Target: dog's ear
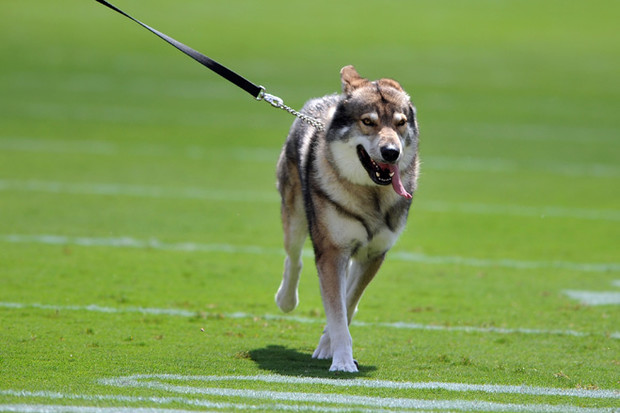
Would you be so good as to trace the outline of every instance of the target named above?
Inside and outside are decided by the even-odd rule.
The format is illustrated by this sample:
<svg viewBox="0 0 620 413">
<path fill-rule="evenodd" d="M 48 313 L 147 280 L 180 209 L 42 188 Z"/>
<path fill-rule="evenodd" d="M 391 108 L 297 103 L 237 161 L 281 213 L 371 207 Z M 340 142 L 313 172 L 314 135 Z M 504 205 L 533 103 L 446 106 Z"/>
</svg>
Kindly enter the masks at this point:
<svg viewBox="0 0 620 413">
<path fill-rule="evenodd" d="M 383 78 L 378 81 L 379 86 L 386 87 L 391 87 L 399 91 L 403 91 L 404 92 L 403 88 L 401 86 L 396 80 L 388 78 Z"/>
<path fill-rule="evenodd" d="M 342 68 L 340 72 L 341 76 L 342 92 L 349 95 L 356 89 L 368 83 L 368 79 L 362 78 L 357 72 L 355 68 L 351 65 Z"/>
</svg>

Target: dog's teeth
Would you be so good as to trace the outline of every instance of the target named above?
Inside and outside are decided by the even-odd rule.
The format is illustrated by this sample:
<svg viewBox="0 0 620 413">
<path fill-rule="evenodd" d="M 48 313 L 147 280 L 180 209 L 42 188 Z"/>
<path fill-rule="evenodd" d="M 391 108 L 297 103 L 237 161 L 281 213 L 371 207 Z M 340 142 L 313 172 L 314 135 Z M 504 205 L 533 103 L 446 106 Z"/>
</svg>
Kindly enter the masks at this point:
<svg viewBox="0 0 620 413">
<path fill-rule="evenodd" d="M 396 172 L 390 172 L 389 175 L 391 177 L 393 177 L 395 173 Z"/>
<path fill-rule="evenodd" d="M 380 173 L 379 172 L 375 172 L 376 177 L 379 178 L 380 177 Z"/>
</svg>

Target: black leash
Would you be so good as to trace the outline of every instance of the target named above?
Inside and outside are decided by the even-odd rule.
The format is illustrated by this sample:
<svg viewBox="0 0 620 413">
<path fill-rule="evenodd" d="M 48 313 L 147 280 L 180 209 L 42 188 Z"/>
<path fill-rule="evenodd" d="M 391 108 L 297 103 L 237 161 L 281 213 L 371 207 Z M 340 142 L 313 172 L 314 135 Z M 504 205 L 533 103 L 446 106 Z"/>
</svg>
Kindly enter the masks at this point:
<svg viewBox="0 0 620 413">
<path fill-rule="evenodd" d="M 94 0 L 121 14 L 145 28 L 176 48 L 211 70 L 247 92 L 257 99 L 259 97 L 264 88 L 253 83 L 217 62 L 195 50 L 183 44 L 134 18 L 111 4 L 104 0 Z"/>
<path fill-rule="evenodd" d="M 320 130 L 324 129 L 324 125 L 318 120 L 304 115 L 285 105 L 279 97 L 266 93 L 264 87 L 255 84 L 233 71 L 199 52 L 145 24 L 131 16 L 105 0 L 94 0 L 99 3 L 121 14 L 143 27 L 214 72 L 247 92 L 253 96 L 256 100 L 265 100 L 273 106 L 284 110 L 296 116 Z"/>
<path fill-rule="evenodd" d="M 318 120 L 305 115 L 285 105 L 283 100 L 278 97 L 265 92 L 265 88 L 255 84 L 212 59 L 174 39 L 132 17 L 117 7 L 104 0 L 94 0 L 135 22 L 157 36 L 178 49 L 196 61 L 252 95 L 257 100 L 263 100 L 276 108 L 282 109 L 308 123 L 318 129 L 322 131 L 325 127 L 322 122 Z"/>
</svg>

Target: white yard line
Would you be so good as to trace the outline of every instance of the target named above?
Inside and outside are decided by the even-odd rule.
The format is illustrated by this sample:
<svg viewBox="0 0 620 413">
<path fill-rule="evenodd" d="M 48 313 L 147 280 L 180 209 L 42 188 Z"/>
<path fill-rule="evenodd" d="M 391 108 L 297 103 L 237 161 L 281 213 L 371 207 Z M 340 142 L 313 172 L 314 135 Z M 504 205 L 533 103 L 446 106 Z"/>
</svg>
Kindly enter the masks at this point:
<svg viewBox="0 0 620 413">
<path fill-rule="evenodd" d="M 587 337 L 595 334 L 580 332 L 572 330 L 561 330 L 557 329 L 551 330 L 520 328 L 504 328 L 488 327 L 428 325 L 401 321 L 393 322 L 375 322 L 353 321 L 352 325 L 358 327 L 378 327 L 394 329 L 417 330 L 444 332 L 459 332 L 505 334 L 550 335 L 581 337 Z M 31 308 L 44 310 L 63 311 L 84 311 L 108 314 L 128 314 L 135 313 L 149 315 L 164 315 L 180 317 L 187 317 L 206 316 L 200 310 L 192 311 L 177 309 L 134 307 L 105 307 L 97 305 L 60 305 L 33 303 L 0 302 L 0 308 L 15 309 Z M 238 312 L 233 313 L 223 313 L 206 314 L 207 318 L 223 317 L 233 319 L 253 319 L 276 320 L 308 324 L 324 324 L 324 319 L 297 316 L 265 314 L 261 315 Z M 620 332 L 614 332 L 608 336 L 613 339 L 620 339 Z"/>
<path fill-rule="evenodd" d="M 136 407 L 107 407 L 85 406 L 38 404 L 0 404 L 0 412 L 17 413 L 196 413 L 196 410 L 186 410 L 176 409 L 156 408 L 148 407 L 144 408 Z M 216 412 L 219 410 L 211 410 L 211 412 Z M 207 412 L 202 409 L 201 412 Z"/>
<path fill-rule="evenodd" d="M 209 244 L 190 242 L 170 243 L 162 242 L 156 239 L 142 240 L 129 237 L 73 237 L 60 235 L 42 234 L 33 235 L 17 234 L 0 234 L 0 242 L 19 244 L 72 245 L 87 247 L 102 247 L 148 249 L 190 252 L 212 252 L 238 254 L 277 255 L 284 256 L 283 249 L 249 245 Z M 400 251 L 393 251 L 389 253 L 390 260 L 427 264 L 446 265 L 460 265 L 476 267 L 499 267 L 515 269 L 561 269 L 585 272 L 605 272 L 620 271 L 620 263 L 579 263 L 567 261 L 533 261 L 510 259 L 490 259 L 454 256 L 432 256 L 424 254 Z M 312 256 L 312 250 L 303 250 L 306 257 Z"/>
<path fill-rule="evenodd" d="M 123 388 L 143 388 L 180 394 L 185 397 L 149 397 L 114 395 L 85 395 L 38 391 L 0 390 L 0 395 L 27 398 L 36 398 L 70 400 L 84 400 L 92 402 L 110 401 L 126 403 L 146 403 L 159 405 L 174 403 L 213 409 L 300 411 L 325 411 L 335 413 L 353 411 L 377 411 L 428 410 L 513 412 L 538 413 L 557 413 L 569 411 L 577 413 L 610 413 L 615 411 L 611 408 L 592 408 L 582 407 L 571 404 L 547 404 L 533 403 L 529 404 L 493 402 L 478 400 L 442 400 L 365 396 L 323 392 L 319 393 L 240 389 L 234 389 L 218 387 L 202 387 L 175 385 L 160 381 L 185 380 L 211 382 L 252 380 L 268 383 L 291 383 L 309 385 L 315 384 L 330 385 L 335 387 L 408 388 L 416 389 L 445 388 L 450 391 L 473 392 L 485 391 L 483 385 L 465 385 L 456 383 L 433 383 L 434 387 L 427 387 L 428 383 L 400 383 L 401 387 L 395 387 L 396 382 L 383 382 L 376 380 L 369 380 L 365 385 L 363 380 L 339 380 L 304 378 L 283 378 L 279 376 L 193 376 L 145 375 L 103 379 L 102 384 Z M 46 406 L 53 406 L 49 411 L 53 413 L 65 412 L 74 413 L 74 406 L 68 406 L 68 410 L 63 410 L 64 406 L 25 404 L 0 405 L 0 411 L 25 412 L 44 412 Z M 269 401 L 263 405 L 211 401 L 199 398 L 205 396 Z M 119 408 L 86 406 L 88 413 L 124 413 L 131 410 L 125 406 Z M 537 388 L 546 391 L 545 396 L 555 396 L 559 389 Z M 156 409 L 154 413 L 168 413 L 185 412 L 181 410 Z M 500 393 L 512 392 L 514 386 L 499 386 Z M 147 412 L 146 407 L 136 408 L 132 411 Z M 286 404 L 281 402 L 302 402 L 307 404 Z M 618 398 L 617 394 L 611 392 L 610 398 Z M 530 394 L 525 391 L 516 394 Z M 573 397 L 583 397 L 579 395 L 569 395 Z"/>
<path fill-rule="evenodd" d="M 204 408 L 218 410 L 224 409 L 236 411 L 240 410 L 263 411 L 288 411 L 346 413 L 352 411 L 370 413 L 384 410 L 370 409 L 361 409 L 339 408 L 324 406 L 285 404 L 272 403 L 266 404 L 249 404 L 211 401 L 202 399 L 194 399 L 178 397 L 149 397 L 114 395 L 94 395 L 66 394 L 55 392 L 44 391 L 0 390 L 0 395 L 27 398 L 39 398 L 53 400 L 81 400 L 98 403 L 104 401 L 138 404 L 153 404 L 157 405 L 172 404 L 181 404 L 200 408 L 202 413 Z M 105 407 L 77 406 L 78 410 L 62 410 L 63 406 L 71 408 L 74 406 L 66 406 L 31 404 L 0 405 L 0 412 L 4 411 L 24 413 L 38 412 L 47 413 L 46 407 L 52 408 L 48 412 L 55 413 L 66 412 L 70 413 L 84 411 L 80 409 L 86 407 L 90 409 L 103 409 L 101 410 L 85 410 L 89 413 L 131 413 L 140 408 L 134 407 Z M 170 409 L 141 408 L 143 409 L 153 409 L 153 413 L 185 413 L 189 411 Z M 142 410 L 147 413 L 152 410 Z M 196 409 L 190 411 L 195 413 Z"/>
<path fill-rule="evenodd" d="M 620 305 L 620 292 L 608 291 L 602 291 L 598 292 L 592 291 L 570 290 L 565 290 L 562 292 L 571 298 L 576 300 L 584 304 L 592 306 L 605 305 Z"/>
<path fill-rule="evenodd" d="M 74 305 L 57 305 L 34 303 L 26 303 L 0 302 L 0 308 L 15 309 L 33 308 L 35 309 L 59 311 L 82 311 L 109 314 L 126 314 L 135 313 L 149 315 L 164 315 L 180 317 L 194 317 L 200 314 L 198 311 L 190 311 L 178 309 L 145 308 L 141 307 L 131 307 L 123 308 L 107 307 L 96 305 L 88 305 L 84 306 Z M 226 315 L 222 315 L 231 318 L 246 318 L 233 315 Z"/>
<path fill-rule="evenodd" d="M 358 379 L 339 379 L 287 376 L 274 374 L 270 375 L 261 375 L 245 376 L 237 375 L 227 376 L 205 375 L 141 374 L 101 380 L 103 384 L 121 387 L 125 386 L 136 387 L 148 387 L 148 383 L 162 381 L 223 382 L 230 381 L 235 382 L 244 381 L 285 384 L 320 385 L 351 388 L 356 387 L 360 388 L 381 389 L 416 390 L 445 390 L 455 392 L 479 392 L 495 394 L 513 394 L 526 395 L 608 399 L 620 399 L 620 391 L 593 389 L 566 389 L 546 387 L 526 386 L 455 383 L 447 382 L 404 382 L 384 380 Z"/>
<path fill-rule="evenodd" d="M 190 199 L 208 201 L 279 203 L 279 197 L 275 188 L 271 191 L 249 190 L 236 190 L 212 188 L 178 187 L 172 188 L 150 185 L 136 185 L 113 183 L 74 183 L 53 181 L 0 179 L 0 191 L 40 192 L 44 193 L 105 196 L 121 196 L 172 199 Z M 444 213 L 446 212 L 483 215 L 502 215 L 541 218 L 565 218 L 601 221 L 620 221 L 620 211 L 614 210 L 549 206 L 534 207 L 518 205 L 511 205 L 453 202 L 421 200 L 414 205 L 416 210 Z"/>
</svg>

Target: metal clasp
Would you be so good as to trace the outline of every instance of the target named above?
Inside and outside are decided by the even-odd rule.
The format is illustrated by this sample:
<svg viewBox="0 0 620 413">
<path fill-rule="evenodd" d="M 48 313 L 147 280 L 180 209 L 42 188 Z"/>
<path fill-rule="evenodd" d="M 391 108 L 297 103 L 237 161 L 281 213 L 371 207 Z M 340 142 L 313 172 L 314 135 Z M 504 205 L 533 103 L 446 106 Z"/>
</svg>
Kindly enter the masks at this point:
<svg viewBox="0 0 620 413">
<path fill-rule="evenodd" d="M 262 86 L 259 86 L 261 90 L 258 94 L 255 99 L 261 101 L 259 100 L 263 100 L 269 103 L 274 107 L 279 108 L 283 108 L 284 104 L 283 99 L 265 92 L 266 89 Z"/>
<path fill-rule="evenodd" d="M 266 102 L 270 103 L 273 107 L 280 108 L 284 107 L 283 99 L 280 98 L 276 96 L 266 93 L 265 93 L 263 98 Z"/>
</svg>

